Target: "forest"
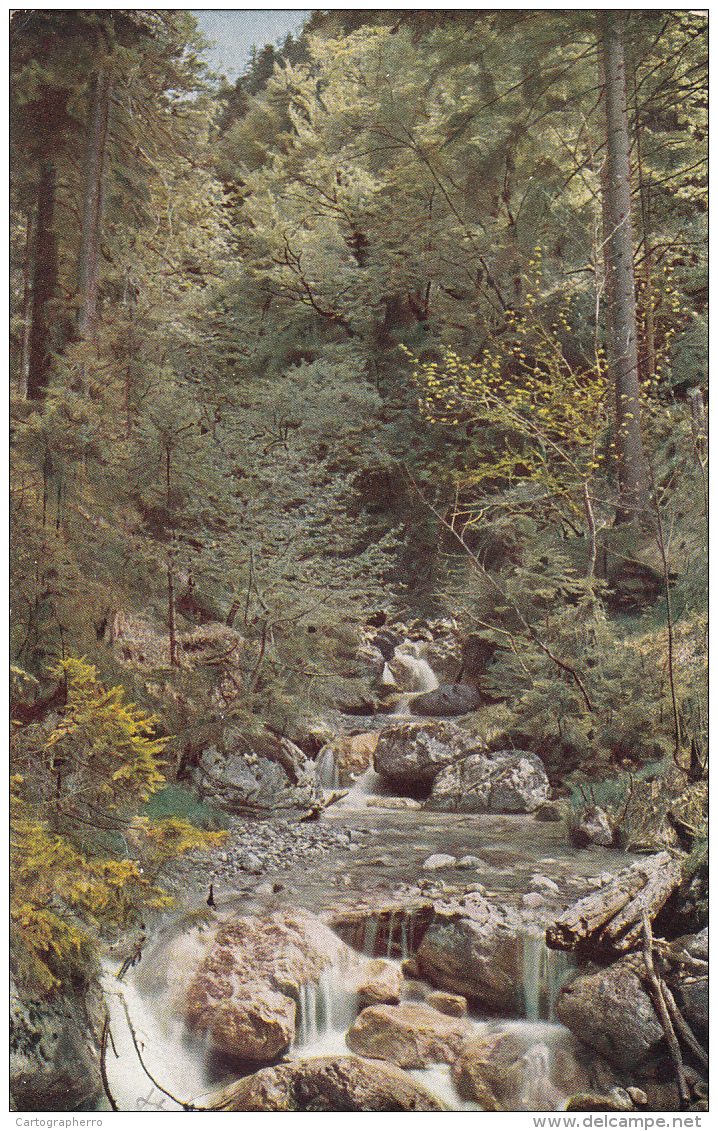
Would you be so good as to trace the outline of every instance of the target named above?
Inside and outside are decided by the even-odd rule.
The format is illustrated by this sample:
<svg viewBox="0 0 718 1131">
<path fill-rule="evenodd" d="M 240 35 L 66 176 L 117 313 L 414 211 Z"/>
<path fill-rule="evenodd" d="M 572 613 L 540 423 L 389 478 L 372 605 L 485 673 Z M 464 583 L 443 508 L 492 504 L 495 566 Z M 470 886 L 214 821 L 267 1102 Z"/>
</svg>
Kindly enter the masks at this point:
<svg viewBox="0 0 718 1131">
<path fill-rule="evenodd" d="M 660 900 L 674 900 L 675 931 L 651 902 L 641 911 L 668 939 L 700 932 L 707 922 L 707 68 L 707 15 L 687 10 L 315 10 L 297 37 L 259 48 L 235 84 L 209 70 L 204 39 L 190 10 L 15 10 L 10 19 L 10 512 L 11 968 L 22 1001 L 53 1002 L 95 985 L 107 945 L 170 914 L 178 860 L 215 861 L 246 823 L 248 852 L 270 822 L 301 814 L 332 830 L 349 770 L 379 772 L 411 806 L 442 809 L 431 775 L 399 789 L 400 774 L 380 762 L 386 728 L 450 726 L 464 758 L 456 723 L 488 752 L 525 751 L 538 762 L 567 842 L 580 851 L 599 812 L 620 869 L 644 853 L 667 853 L 681 868 Z M 691 1048 L 668 1036 L 665 987 L 662 1021 L 681 1108 L 700 1106 Z M 14 1098 L 19 1109 L 86 1104 L 24 1068 Z M 208 769 L 210 757 L 254 775 L 261 797 L 228 801 Z M 340 764 L 340 751 L 366 731 L 378 745 L 365 762 Z M 319 780 L 331 746 L 335 778 Z M 429 663 L 439 678 L 422 683 L 418 665 Z"/>
</svg>

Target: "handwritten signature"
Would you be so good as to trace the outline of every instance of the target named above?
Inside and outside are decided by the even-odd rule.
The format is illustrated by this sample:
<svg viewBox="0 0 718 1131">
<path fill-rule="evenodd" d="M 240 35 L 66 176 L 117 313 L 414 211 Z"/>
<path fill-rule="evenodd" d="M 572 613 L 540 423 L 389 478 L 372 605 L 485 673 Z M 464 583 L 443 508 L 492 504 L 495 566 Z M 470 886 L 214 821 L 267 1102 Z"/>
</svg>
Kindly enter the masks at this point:
<svg viewBox="0 0 718 1131">
<path fill-rule="evenodd" d="M 152 1097 L 156 1094 L 153 1087 L 150 1090 L 149 1096 L 138 1098 L 136 1102 L 137 1110 L 142 1110 L 146 1108 L 152 1108 L 158 1110 L 165 1110 L 164 1106 L 167 1099 L 163 1096 L 154 1102 Z"/>
</svg>

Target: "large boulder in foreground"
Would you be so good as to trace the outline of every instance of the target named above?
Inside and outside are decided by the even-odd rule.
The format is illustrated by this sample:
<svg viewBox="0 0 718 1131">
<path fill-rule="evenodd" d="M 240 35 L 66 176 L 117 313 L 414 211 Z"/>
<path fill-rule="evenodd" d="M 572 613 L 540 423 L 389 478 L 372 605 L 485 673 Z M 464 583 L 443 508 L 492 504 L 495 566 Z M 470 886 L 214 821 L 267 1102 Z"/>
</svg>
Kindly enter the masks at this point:
<svg viewBox="0 0 718 1131">
<path fill-rule="evenodd" d="M 471 1024 L 464 1019 L 450 1017 L 423 1003 L 404 1002 L 398 1005 L 381 1004 L 364 1009 L 346 1034 L 346 1043 L 351 1050 L 365 1056 L 389 1061 L 403 1068 L 412 1069 L 426 1068 L 430 1063 L 453 1063 L 471 1030 Z"/>
<path fill-rule="evenodd" d="M 510 751 L 486 752 L 475 751 L 443 768 L 434 780 L 431 794 L 426 803 L 426 808 L 455 811 L 512 813 L 517 812 L 532 812 L 549 799 L 549 781 L 540 759 L 530 751 Z"/>
<path fill-rule="evenodd" d="M 452 683 L 442 685 L 434 690 L 425 692 L 416 696 L 410 701 L 410 712 L 415 715 L 448 717 L 464 715 L 480 708 L 483 701 L 479 692 L 473 687 L 467 684 Z"/>
<path fill-rule="evenodd" d="M 298 1060 L 263 1069 L 239 1081 L 217 1095 L 209 1097 L 208 1110 L 251 1112 L 354 1112 L 445 1111 L 449 1109 L 407 1073 L 389 1063 L 352 1056 L 341 1056 Z"/>
<path fill-rule="evenodd" d="M 244 1060 L 267 1064 L 287 1049 L 294 1038 L 305 988 L 318 982 L 324 968 L 330 964 L 356 980 L 361 957 L 352 953 L 324 923 L 308 912 L 296 911 L 237 918 L 221 925 L 187 991 L 185 1003 L 185 1020 L 189 1028 L 206 1037 L 210 1049 Z"/>
<path fill-rule="evenodd" d="M 438 988 L 462 995 L 495 1013 L 517 1016 L 523 1013 L 523 992 L 521 976 L 521 919 L 500 911 L 477 894 L 464 907 L 466 914 L 437 917 L 425 933 L 416 955 L 417 963 L 422 977 Z"/>
<path fill-rule="evenodd" d="M 598 1051 L 617 1067 L 630 1068 L 636 1066 L 652 1054 L 665 1035 L 645 987 L 636 972 L 636 956 L 628 956 L 595 973 L 583 974 L 562 989 L 557 1000 L 556 1010 L 559 1020 L 582 1041 Z"/>
<path fill-rule="evenodd" d="M 374 752 L 374 767 L 379 774 L 400 789 L 418 790 L 427 789 L 442 769 L 469 750 L 477 747 L 477 739 L 450 722 L 411 722 L 382 730 Z"/>
<path fill-rule="evenodd" d="M 308 812 L 322 807 L 322 791 L 317 781 L 314 764 L 300 749 L 286 738 L 279 738 L 270 733 L 251 735 L 233 732 L 226 738 L 224 751 L 213 745 L 205 748 L 191 771 L 192 780 L 213 804 L 230 812 L 248 816 L 266 817 L 296 811 Z"/>
</svg>

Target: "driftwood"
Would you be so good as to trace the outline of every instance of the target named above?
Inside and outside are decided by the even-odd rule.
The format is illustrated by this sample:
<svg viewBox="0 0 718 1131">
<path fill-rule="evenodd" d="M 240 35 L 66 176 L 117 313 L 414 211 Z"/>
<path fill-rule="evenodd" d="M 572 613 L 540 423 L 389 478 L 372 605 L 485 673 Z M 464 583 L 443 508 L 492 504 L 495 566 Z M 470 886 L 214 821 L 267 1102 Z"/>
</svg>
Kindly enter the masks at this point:
<svg viewBox="0 0 718 1131">
<path fill-rule="evenodd" d="M 679 1091 L 681 1110 L 685 1110 L 691 1100 L 679 1045 L 666 1003 L 661 983 L 655 972 L 652 955 L 653 941 L 650 922 L 644 909 L 641 915 L 641 930 L 643 937 L 643 957 L 646 970 L 646 979 L 652 1003 L 662 1025 L 673 1064 Z"/>
<path fill-rule="evenodd" d="M 668 852 L 663 852 L 635 863 L 620 873 L 607 885 L 576 903 L 546 931 L 546 943 L 549 948 L 568 951 L 579 950 L 609 955 L 622 954 L 635 948 L 643 933 L 643 914 L 651 921 L 681 881 L 681 863 L 670 856 Z"/>
</svg>

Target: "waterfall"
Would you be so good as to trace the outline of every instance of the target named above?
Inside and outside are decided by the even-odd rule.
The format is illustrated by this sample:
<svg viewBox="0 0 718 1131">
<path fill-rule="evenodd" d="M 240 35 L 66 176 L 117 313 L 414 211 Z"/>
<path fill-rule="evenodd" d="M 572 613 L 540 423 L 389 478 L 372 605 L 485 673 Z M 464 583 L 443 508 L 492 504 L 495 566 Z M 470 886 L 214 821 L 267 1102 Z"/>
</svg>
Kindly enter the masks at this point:
<svg viewBox="0 0 718 1131">
<path fill-rule="evenodd" d="M 423 692 L 435 690 L 439 686 L 439 682 L 429 663 L 424 659 L 407 651 L 397 649 L 395 656 L 395 662 L 410 673 L 412 685 L 411 690 L 415 692 Z"/>
<path fill-rule="evenodd" d="M 573 964 L 571 956 L 564 952 L 547 949 L 545 941 L 545 932 L 537 927 L 525 931 L 521 938 L 521 971 L 526 1021 L 555 1020 L 555 1005 L 559 993 Z"/>
<path fill-rule="evenodd" d="M 339 787 L 339 769 L 337 764 L 334 750 L 331 745 L 325 745 L 319 753 L 315 763 L 315 770 L 317 779 L 324 788 L 331 789 L 335 789 Z"/>
<path fill-rule="evenodd" d="M 322 971 L 316 983 L 303 984 L 299 990 L 298 1014 L 295 1029 L 295 1038 L 292 1045 L 292 1052 L 304 1055 L 320 1055 L 334 1051 L 346 1051 L 344 1035 L 355 1019 L 358 1011 L 356 990 L 348 987 L 343 970 L 328 964 Z"/>
<path fill-rule="evenodd" d="M 347 794 L 337 805 L 337 809 L 362 809 L 367 807 L 367 797 L 376 795 L 382 782 L 381 776 L 370 767 L 357 779 Z"/>
</svg>

